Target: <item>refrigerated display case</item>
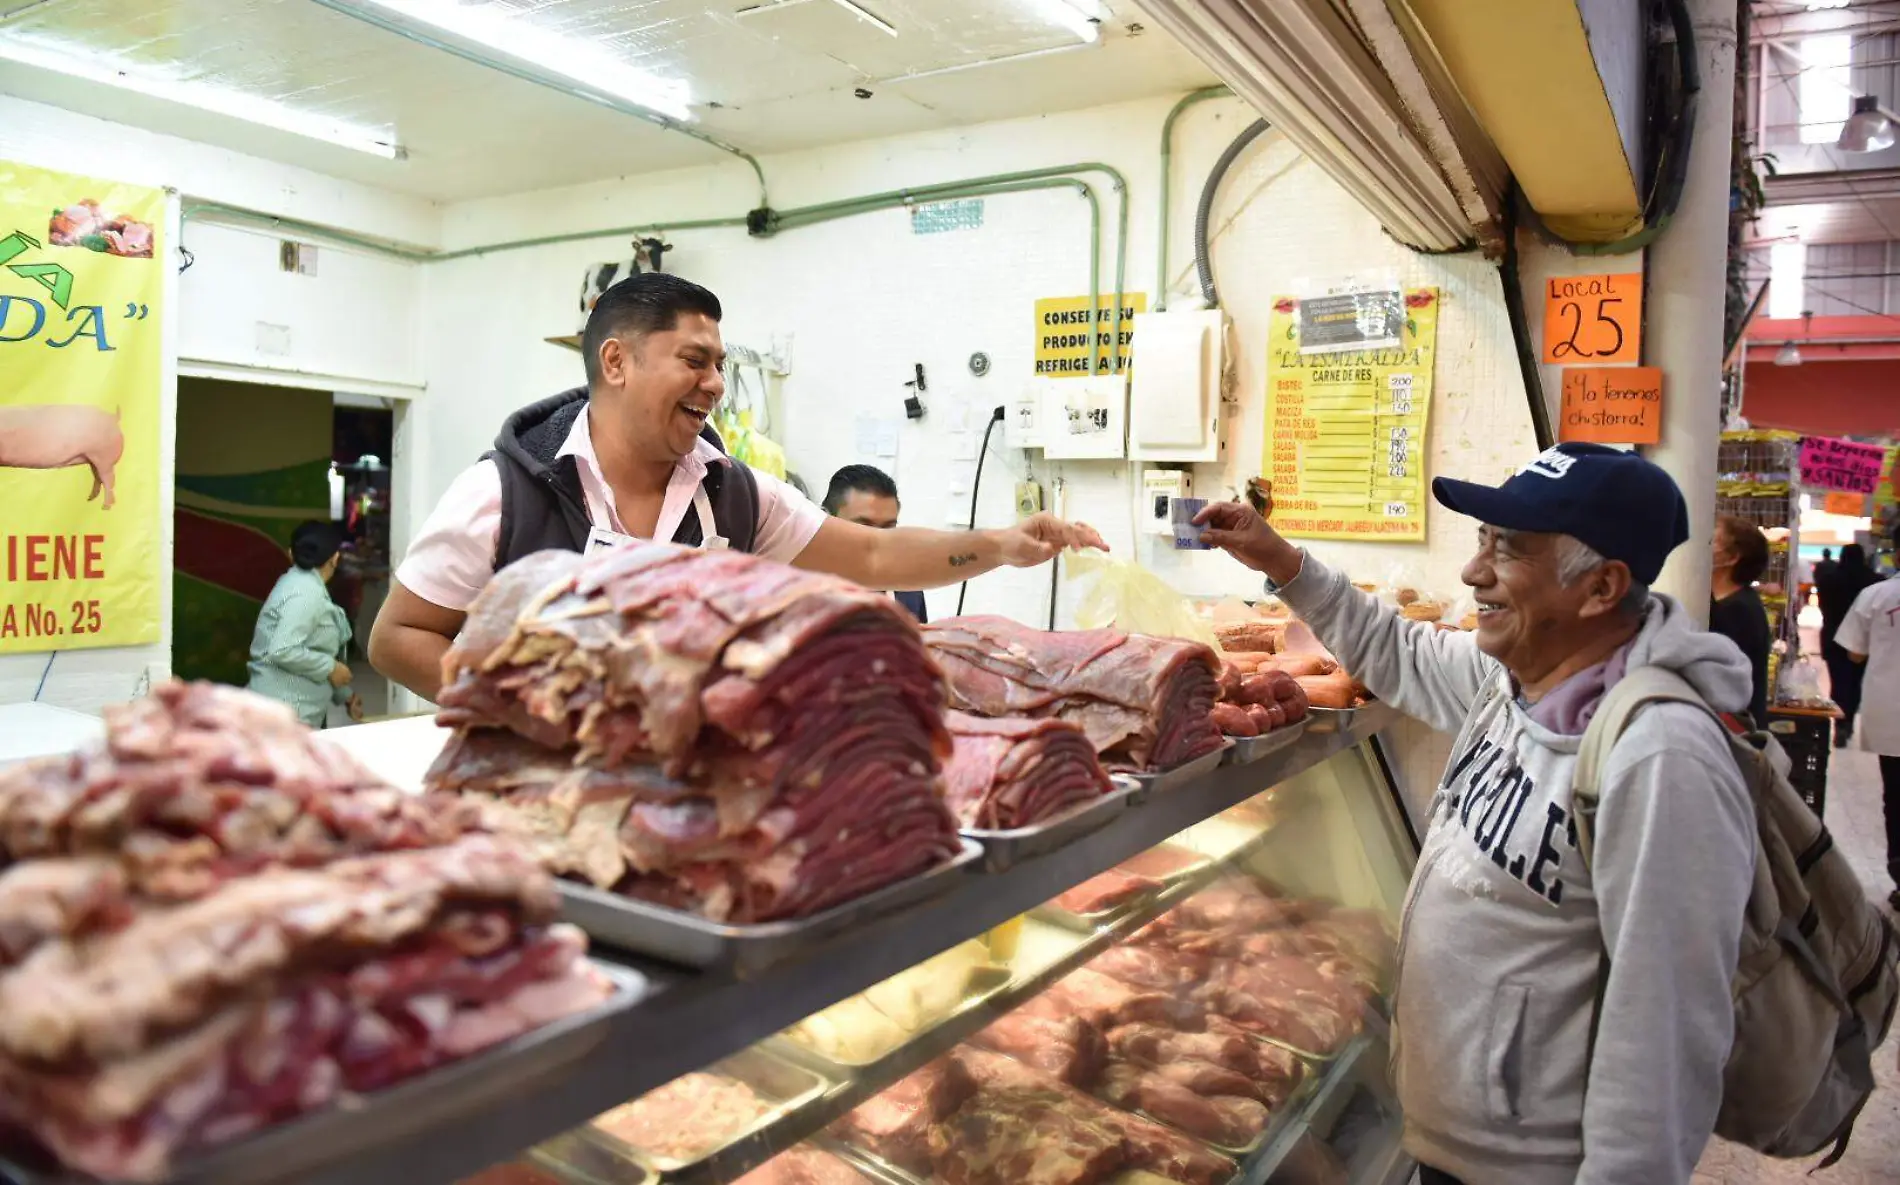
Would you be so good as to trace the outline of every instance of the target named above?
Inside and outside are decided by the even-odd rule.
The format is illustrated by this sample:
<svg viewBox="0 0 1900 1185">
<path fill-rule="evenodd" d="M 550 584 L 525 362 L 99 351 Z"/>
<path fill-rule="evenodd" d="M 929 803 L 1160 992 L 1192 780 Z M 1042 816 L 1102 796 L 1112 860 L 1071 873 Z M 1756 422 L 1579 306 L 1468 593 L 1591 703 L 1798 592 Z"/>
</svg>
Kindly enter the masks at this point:
<svg viewBox="0 0 1900 1185">
<path fill-rule="evenodd" d="M 1400 1116 L 1387 1076 L 1389 999 L 1400 905 L 1418 844 L 1379 736 L 1395 715 L 1375 703 L 1333 732 L 1309 732 L 1279 751 L 1235 750 L 1228 765 L 1145 792 L 1098 828 L 998 869 L 974 859 L 921 898 L 757 958 L 690 967 L 616 950 L 596 936 L 593 953 L 624 989 L 606 1008 L 341 1108 L 254 1134 L 180 1166 L 176 1182 L 323 1185 L 480 1181 L 482 1185 L 713 1185 L 755 1174 L 747 1185 L 798 1181 L 911 1185 L 918 1181 L 1222 1185 L 1226 1182 L 1401 1183 L 1413 1169 L 1399 1147 Z M 399 784 L 411 784 L 442 741 L 439 729 L 416 719 L 328 733 Z M 863 1138 L 906 1090 L 948 1075 L 913 1148 Z"/>
</svg>

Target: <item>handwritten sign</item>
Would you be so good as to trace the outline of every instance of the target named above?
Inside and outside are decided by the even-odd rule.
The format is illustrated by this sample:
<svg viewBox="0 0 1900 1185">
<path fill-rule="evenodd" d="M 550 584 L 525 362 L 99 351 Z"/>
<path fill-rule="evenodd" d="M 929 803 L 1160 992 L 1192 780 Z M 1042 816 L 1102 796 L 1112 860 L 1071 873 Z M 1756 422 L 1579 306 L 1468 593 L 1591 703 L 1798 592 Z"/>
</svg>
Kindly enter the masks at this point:
<svg viewBox="0 0 1900 1185">
<path fill-rule="evenodd" d="M 1886 450 L 1883 446 L 1862 444 L 1834 438 L 1804 437 L 1801 442 L 1800 465 L 1802 485 L 1810 489 L 1869 494 L 1875 491 L 1886 460 Z"/>
<path fill-rule="evenodd" d="M 1662 413 L 1662 372 L 1657 367 L 1578 367 L 1563 371 L 1560 440 L 1609 444 L 1657 444 L 1660 440 Z"/>
<path fill-rule="evenodd" d="M 1867 510 L 1867 496 L 1863 494 L 1830 491 L 1825 496 L 1823 509 L 1827 514 L 1851 517 L 1865 517 Z"/>
<path fill-rule="evenodd" d="M 1544 323 L 1544 363 L 1560 365 L 1575 365 L 1636 363 L 1640 357 L 1642 322 L 1642 274 L 1630 274 L 1563 277 L 1548 279 Z"/>
</svg>

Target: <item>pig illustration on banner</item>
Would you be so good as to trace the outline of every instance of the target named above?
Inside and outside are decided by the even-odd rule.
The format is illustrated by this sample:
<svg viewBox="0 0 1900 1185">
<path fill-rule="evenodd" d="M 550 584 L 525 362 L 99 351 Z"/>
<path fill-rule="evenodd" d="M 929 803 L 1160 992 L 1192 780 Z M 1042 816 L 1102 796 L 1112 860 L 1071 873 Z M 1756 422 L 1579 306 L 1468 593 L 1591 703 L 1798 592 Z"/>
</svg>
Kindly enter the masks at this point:
<svg viewBox="0 0 1900 1185">
<path fill-rule="evenodd" d="M 90 466 L 94 479 L 89 501 L 103 496 L 102 508 L 109 510 L 114 504 L 114 473 L 125 447 L 118 414 L 87 406 L 38 405 L 22 407 L 0 407 L 0 468 L 55 470 L 80 465 Z"/>
</svg>

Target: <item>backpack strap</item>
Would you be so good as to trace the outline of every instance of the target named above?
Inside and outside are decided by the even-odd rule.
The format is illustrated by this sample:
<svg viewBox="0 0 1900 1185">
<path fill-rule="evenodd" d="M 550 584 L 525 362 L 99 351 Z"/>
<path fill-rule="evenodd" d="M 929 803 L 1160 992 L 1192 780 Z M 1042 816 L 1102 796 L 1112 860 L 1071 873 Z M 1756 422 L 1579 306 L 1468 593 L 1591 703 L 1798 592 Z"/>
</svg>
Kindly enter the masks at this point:
<svg viewBox="0 0 1900 1185">
<path fill-rule="evenodd" d="M 1614 746 L 1638 711 L 1652 703 L 1671 702 L 1693 705 L 1709 715 L 1727 736 L 1726 726 L 1689 683 L 1675 672 L 1655 666 L 1640 666 L 1629 671 L 1606 694 L 1585 731 L 1573 775 L 1573 811 L 1578 829 L 1579 849 L 1587 868 L 1593 861 L 1595 820 L 1599 806 L 1604 773 Z"/>
</svg>

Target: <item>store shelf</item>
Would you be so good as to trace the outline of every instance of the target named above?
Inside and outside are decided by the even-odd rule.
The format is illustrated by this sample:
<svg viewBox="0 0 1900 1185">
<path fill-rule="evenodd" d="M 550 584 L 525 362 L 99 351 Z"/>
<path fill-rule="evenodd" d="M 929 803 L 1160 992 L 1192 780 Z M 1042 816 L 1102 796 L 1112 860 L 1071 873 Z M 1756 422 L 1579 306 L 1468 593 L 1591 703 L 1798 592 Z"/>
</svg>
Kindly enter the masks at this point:
<svg viewBox="0 0 1900 1185">
<path fill-rule="evenodd" d="M 1396 718 L 1391 709 L 1378 704 L 1361 713 L 1350 731 L 1303 737 L 1298 744 L 1250 765 L 1224 767 L 1159 794 L 1063 849 L 1022 862 L 1003 874 L 973 872 L 940 897 L 874 921 L 749 980 L 722 972 L 704 974 L 629 958 L 624 965 L 647 976 L 653 990 L 643 999 L 599 1020 L 597 1044 L 588 1058 L 562 1073 L 534 1082 L 512 1083 L 472 1110 L 432 1115 L 424 1106 L 380 1128 L 385 1138 L 350 1149 L 305 1149 L 246 1185 L 296 1181 L 306 1185 L 414 1185 L 418 1182 L 453 1182 L 560 1134 L 628 1099 L 728 1056 L 949 947 L 982 934 L 1191 826 L 1305 771 L 1366 740 Z M 1008 1005 L 996 1002 L 972 1014 L 970 1021 L 892 1054 L 861 1090 L 854 1084 L 823 1110 L 828 1115 L 860 1100 L 911 1065 L 943 1051 Z M 1125 930 L 1120 922 L 1106 936 L 1081 936 L 1068 966 L 1085 959 Z M 760 1162 L 807 1127 L 790 1118 L 750 1163 Z M 1045 983 L 1067 968 L 1059 964 L 1030 982 Z M 212 1185 L 211 1179 L 185 1174 L 179 1182 Z M 1011 1003 L 1035 988 L 1008 989 Z"/>
</svg>

